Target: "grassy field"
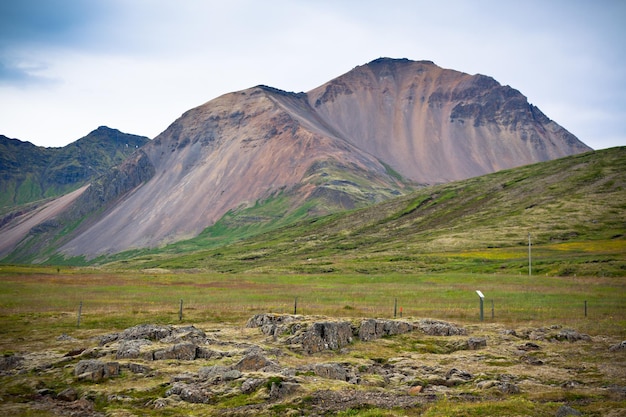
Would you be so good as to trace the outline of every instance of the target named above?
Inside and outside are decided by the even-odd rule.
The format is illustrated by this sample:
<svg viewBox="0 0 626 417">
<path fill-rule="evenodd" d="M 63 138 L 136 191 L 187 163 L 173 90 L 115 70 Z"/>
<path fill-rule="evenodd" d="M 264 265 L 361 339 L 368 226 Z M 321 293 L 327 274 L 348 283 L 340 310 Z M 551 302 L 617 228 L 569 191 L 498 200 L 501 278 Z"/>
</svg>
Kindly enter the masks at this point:
<svg viewBox="0 0 626 417">
<path fill-rule="evenodd" d="M 626 409 L 626 401 L 597 393 L 608 383 L 622 385 L 626 383 L 599 371 L 609 364 L 605 343 L 626 339 L 626 282 L 620 277 L 567 277 L 458 273 L 404 274 L 288 274 L 282 275 L 260 274 L 178 273 L 157 269 L 136 272 L 62 267 L 0 266 L 0 352 L 5 356 L 27 352 L 44 357 L 51 351 L 58 355 L 74 347 L 70 342 L 57 341 L 60 335 L 68 335 L 84 344 L 94 337 L 144 323 L 193 325 L 244 343 L 267 343 L 256 329 L 244 329 L 245 320 L 258 313 L 293 313 L 297 297 L 297 314 L 338 318 L 386 318 L 401 317 L 409 321 L 424 318 L 447 320 L 470 328 L 474 334 L 486 334 L 499 350 L 500 329 L 536 328 L 556 325 L 575 329 L 603 341 L 600 346 L 549 345 L 541 355 L 567 370 L 579 363 L 585 364 L 576 373 L 576 380 L 589 385 L 586 391 L 561 389 L 554 385 L 560 374 L 532 375 L 531 380 L 542 380 L 541 388 L 528 388 L 526 393 L 509 397 L 477 397 L 474 391 L 439 397 L 434 402 L 410 409 L 350 408 L 326 415 L 349 416 L 463 416 L 506 415 L 552 416 L 561 404 L 575 404 L 589 415 L 604 415 L 607 409 Z M 0 377 L 0 409 L 17 416 L 54 415 L 46 411 L 35 412 L 30 405 L 37 386 L 59 391 L 69 384 L 95 400 L 96 408 L 110 415 L 218 415 L 222 409 L 263 401 L 259 396 L 228 396 L 211 406 L 184 405 L 183 409 L 148 410 L 143 405 L 151 398 L 163 397 L 168 381 L 175 373 L 199 367 L 170 363 L 171 371 L 163 370 L 155 380 L 127 376 L 102 384 L 75 382 L 66 366 Z M 430 366 L 466 367 L 484 378 L 503 372 L 524 374 L 529 369 L 500 351 L 487 350 L 481 355 L 492 370 L 473 370 L 474 356 L 446 355 L 447 342 L 417 335 L 407 335 L 385 339 L 366 345 L 358 342 L 347 354 L 334 354 L 331 360 L 357 365 L 374 361 L 394 361 L 399 354 Z M 307 407 L 307 397 L 273 405 L 267 415 L 274 415 Z M 330 360 L 328 355 L 310 357 L 288 354 L 280 360 L 299 364 Z M 304 376 L 313 392 L 346 388 Z M 132 403 L 107 400 L 113 391 L 134 398 Z M 484 322 L 479 318 L 479 300 L 476 289 L 485 293 Z M 183 304 L 183 318 L 179 319 L 180 300 Z M 471 394 L 474 399 L 468 403 L 463 396 Z M 82 305 L 79 325 L 78 306 Z"/>
<path fill-rule="evenodd" d="M 31 351 L 30 361 L 41 360 L 93 342 L 94 337 L 144 323 L 193 325 L 223 337 L 222 343 L 255 343 L 267 351 L 283 351 L 280 361 L 295 368 L 323 360 L 364 367 L 401 360 L 442 371 L 455 366 L 473 372 L 473 382 L 453 388 L 451 397 L 437 394 L 434 401 L 412 409 L 350 408 L 323 415 L 354 416 L 472 416 L 495 415 L 554 416 L 559 405 L 572 404 L 589 416 L 626 414 L 626 351 L 610 352 L 607 347 L 626 339 L 626 180 L 624 170 L 626 147 L 509 170 L 464 181 L 431 187 L 369 208 L 272 227 L 241 222 L 235 212 L 194 240 L 91 260 L 55 258 L 60 266 L 19 266 L 0 263 L 0 351 L 4 357 Z M 98 410 L 113 416 L 146 415 L 216 415 L 231 407 L 265 401 L 266 389 L 254 395 L 225 395 L 208 407 L 179 403 L 159 411 L 143 407 L 148 400 L 162 397 L 178 372 L 197 372 L 198 364 L 168 363 L 153 380 L 127 375 L 103 384 L 84 384 L 73 379 L 70 367 L 61 365 L 0 376 L 0 410 L 11 415 L 54 415 L 28 407 L 39 387 L 57 390 L 70 385 L 94 400 Z M 411 321 L 428 318 L 450 321 L 470 329 L 470 334 L 490 339 L 484 352 L 451 352 L 449 342 L 415 333 L 351 346 L 349 352 L 309 357 L 291 352 L 278 342 L 268 340 L 255 329 L 244 329 L 245 321 L 257 313 L 292 314 L 297 306 L 297 314 L 330 318 L 402 318 Z M 518 347 L 523 339 L 503 336 L 503 329 L 571 328 L 592 336 L 593 342 L 569 343 L 544 342 L 539 352 L 520 354 Z M 350 391 L 356 387 L 315 380 L 306 374 L 297 376 L 309 395 L 272 405 L 264 415 L 298 415 L 299 409 L 308 407 L 317 390 Z M 475 388 L 484 378 L 507 378 L 511 376 L 522 384 L 522 393 L 511 396 Z M 372 384 L 356 390 L 405 390 L 407 385 L 384 382 L 368 374 Z M 484 322 L 480 320 L 478 289 L 484 293 Z M 272 219 L 271 203 L 254 208 Z M 538 357 L 545 365 L 531 367 L 523 358 Z M 528 233 L 532 240 L 532 272 L 529 276 Z M 107 398 L 118 395 L 131 397 L 130 403 Z M 75 343 L 57 339 L 67 334 Z"/>
<path fill-rule="evenodd" d="M 480 290 L 485 294 L 484 311 L 485 320 L 511 324 L 556 323 L 572 326 L 591 334 L 610 334 L 626 338 L 626 281 L 618 277 L 550 277 L 542 276 L 456 273 L 412 275 L 406 274 L 374 275 L 300 275 L 173 273 L 162 270 L 139 272 L 110 272 L 82 269 L 1 266 L 0 271 L 0 309 L 3 333 L 15 327 L 25 331 L 30 326 L 49 328 L 51 324 L 56 331 L 72 331 L 76 328 L 78 307 L 82 303 L 81 328 L 100 328 L 108 330 L 146 322 L 177 323 L 179 318 L 180 300 L 183 300 L 183 322 L 212 321 L 234 323 L 245 321 L 249 316 L 260 312 L 293 313 L 296 301 L 298 314 L 363 317 L 393 317 L 395 306 L 396 317 L 431 317 L 469 322 L 479 322 L 479 299 L 475 291 Z M 9 346 L 14 342 L 9 338 L 1 338 Z"/>
</svg>

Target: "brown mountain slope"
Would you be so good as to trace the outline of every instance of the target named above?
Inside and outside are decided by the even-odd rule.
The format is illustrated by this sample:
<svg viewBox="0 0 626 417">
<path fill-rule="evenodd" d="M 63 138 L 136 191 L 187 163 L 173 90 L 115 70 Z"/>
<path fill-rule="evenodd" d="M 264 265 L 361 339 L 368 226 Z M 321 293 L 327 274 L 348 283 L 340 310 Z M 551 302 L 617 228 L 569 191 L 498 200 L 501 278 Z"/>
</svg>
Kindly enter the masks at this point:
<svg viewBox="0 0 626 417">
<path fill-rule="evenodd" d="M 590 149 L 527 102 L 525 97 L 512 88 L 501 86 L 491 78 L 443 69 L 431 63 L 403 60 L 379 59 L 355 69 L 307 93 L 296 94 L 262 86 L 224 95 L 187 112 L 125 163 L 97 181 L 76 200 L 67 218 L 79 216 L 84 219 L 77 228 L 59 233 L 63 238 L 55 242 L 65 256 L 95 256 L 134 248 L 151 247 L 195 236 L 231 210 L 251 206 L 272 196 L 287 194 L 292 210 L 319 197 L 330 203 L 312 212 L 316 214 L 373 203 L 407 191 L 406 187 L 388 167 L 417 183 L 437 183 L 479 175 L 501 169 L 583 152 Z"/>
<path fill-rule="evenodd" d="M 383 194 L 402 187 L 376 158 L 329 134 L 314 118 L 304 95 L 289 94 L 265 87 L 256 87 L 251 89 L 225 95 L 186 113 L 143 150 L 155 168 L 154 176 L 109 210 L 100 220 L 63 247 L 62 251 L 68 255 L 112 253 L 134 247 L 148 247 L 195 236 L 231 209 L 250 205 L 297 185 L 301 186 L 299 200 L 303 201 L 318 188 L 311 177 L 317 173 L 311 168 L 318 162 L 342 165 L 352 172 L 366 173 Z"/>
<path fill-rule="evenodd" d="M 383 160 L 404 176 L 420 182 L 438 183 L 467 178 L 505 169 L 592 150 L 570 133 L 549 119 L 535 107 L 529 104 L 522 94 L 508 86 L 502 86 L 491 78 L 481 75 L 471 75 L 439 67 L 429 61 L 419 62 L 381 58 L 351 71 L 309 92 L 309 101 L 319 115 L 348 141 Z"/>
</svg>

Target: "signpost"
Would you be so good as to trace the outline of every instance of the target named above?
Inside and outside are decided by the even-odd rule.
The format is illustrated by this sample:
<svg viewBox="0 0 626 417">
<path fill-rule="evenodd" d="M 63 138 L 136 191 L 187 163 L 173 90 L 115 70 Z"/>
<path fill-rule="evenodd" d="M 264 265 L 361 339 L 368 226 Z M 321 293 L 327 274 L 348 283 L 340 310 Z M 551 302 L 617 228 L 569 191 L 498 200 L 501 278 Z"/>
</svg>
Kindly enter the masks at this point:
<svg viewBox="0 0 626 417">
<path fill-rule="evenodd" d="M 484 297 L 483 293 L 479 290 L 475 290 L 478 295 L 480 299 L 480 320 L 483 321 L 484 321 Z"/>
</svg>

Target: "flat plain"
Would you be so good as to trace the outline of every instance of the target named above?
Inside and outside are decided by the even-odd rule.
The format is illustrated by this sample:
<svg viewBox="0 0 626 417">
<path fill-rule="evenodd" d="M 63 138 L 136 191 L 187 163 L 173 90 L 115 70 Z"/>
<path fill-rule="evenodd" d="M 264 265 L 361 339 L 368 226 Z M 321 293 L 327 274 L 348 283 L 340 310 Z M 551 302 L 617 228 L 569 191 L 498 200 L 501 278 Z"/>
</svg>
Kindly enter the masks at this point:
<svg viewBox="0 0 626 417">
<path fill-rule="evenodd" d="M 0 408 L 15 415 L 68 415 L 77 401 L 83 401 L 82 415 L 271 415 L 305 415 L 374 416 L 515 415 L 552 416 L 562 407 L 570 407 L 586 415 L 620 415 L 626 411 L 626 349 L 616 348 L 626 337 L 626 285 L 622 277 L 562 277 L 495 274 L 491 273 L 369 274 L 233 274 L 177 272 L 159 269 L 130 272 L 90 268 L 4 266 L 0 268 L 0 346 L 5 364 L 0 380 Z M 307 328 L 320 321 L 359 323 L 370 318 L 418 325 L 424 319 L 439 320 L 465 329 L 466 334 L 445 336 L 426 334 L 417 330 L 366 341 L 356 340 L 341 348 L 308 353 L 288 342 L 289 333 L 269 336 L 257 328 L 245 327 L 248 320 L 259 313 L 279 317 L 295 317 Z M 209 335 L 205 342 L 220 354 L 211 358 L 149 360 L 144 356 L 119 360 L 120 344 L 100 345 L 103 336 L 145 324 L 197 329 Z M 279 368 L 244 371 L 236 379 L 198 380 L 206 369 L 233 368 L 253 347 Z M 121 374 L 99 382 L 83 380 L 74 374 L 79 362 L 93 357 L 122 364 Z M 175 385 L 201 383 L 211 399 L 204 403 L 192 402 L 170 392 Z M 321 365 L 339 366 L 356 379 L 350 382 L 327 377 L 317 371 Z M 485 339 L 486 345 L 476 349 L 465 348 L 468 339 Z M 254 391 L 241 391 L 249 379 L 263 381 Z M 63 402 L 61 393 L 71 388 L 79 399 Z M 130 363 L 151 369 L 147 374 L 129 372 Z M 484 321 L 480 321 L 480 304 L 476 289 L 484 293 Z M 294 392 L 273 393 L 272 384 L 294 388 Z M 22 358 L 13 367 L 9 358 Z M 465 379 L 453 378 L 457 370 Z"/>
</svg>

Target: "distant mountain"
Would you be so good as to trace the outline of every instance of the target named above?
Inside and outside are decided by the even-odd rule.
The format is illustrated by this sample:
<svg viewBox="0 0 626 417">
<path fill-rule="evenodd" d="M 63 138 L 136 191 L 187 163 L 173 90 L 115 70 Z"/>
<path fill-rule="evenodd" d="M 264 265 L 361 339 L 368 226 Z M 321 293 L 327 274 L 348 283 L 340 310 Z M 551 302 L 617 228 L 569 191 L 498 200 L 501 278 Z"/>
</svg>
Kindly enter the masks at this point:
<svg viewBox="0 0 626 417">
<path fill-rule="evenodd" d="M 369 205 L 410 192 L 420 184 L 446 182 L 592 150 L 529 103 L 521 93 L 488 77 L 443 69 L 430 62 L 381 58 L 357 68 L 307 93 L 290 93 L 263 85 L 222 96 L 187 112 L 126 161 L 91 183 L 84 191 L 65 198 L 62 211 L 42 208 L 41 217 L 46 227 L 21 228 L 23 243 L 4 248 L 4 254 L 15 250 L 14 258 L 40 262 L 57 252 L 64 256 L 89 258 L 135 248 L 153 247 L 196 236 L 226 215 L 232 227 L 256 227 L 260 224 L 281 225 L 280 219 L 298 219 Z M 16 230 L 23 220 L 17 217 L 3 230 Z"/>
<path fill-rule="evenodd" d="M 64 147 L 56 148 L 39 147 L 32 144 L 0 135 L 0 213 L 5 212 L 18 205 L 61 195 L 74 190 L 103 174 L 112 167 L 120 163 L 134 151 L 148 142 L 148 138 L 124 133 L 107 127 L 100 127 L 87 135 Z"/>
</svg>

